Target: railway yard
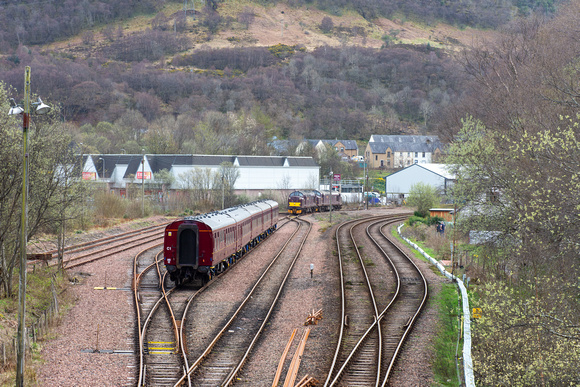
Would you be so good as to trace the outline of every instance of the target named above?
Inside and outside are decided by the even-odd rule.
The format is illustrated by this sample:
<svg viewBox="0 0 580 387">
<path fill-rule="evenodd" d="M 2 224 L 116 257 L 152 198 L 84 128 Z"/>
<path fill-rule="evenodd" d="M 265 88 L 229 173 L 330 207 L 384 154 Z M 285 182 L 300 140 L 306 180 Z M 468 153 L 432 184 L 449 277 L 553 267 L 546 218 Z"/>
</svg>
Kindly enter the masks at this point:
<svg viewBox="0 0 580 387">
<path fill-rule="evenodd" d="M 393 224 L 400 224 L 408 212 L 402 208 L 381 208 L 364 211 L 338 211 L 332 213 L 332 227 L 328 227 L 329 214 L 315 214 L 296 218 L 280 217 L 277 230 L 248 254 L 204 286 L 191 284 L 176 288 L 165 276 L 162 255 L 162 227 L 149 227 L 148 234 L 141 233 L 110 245 L 105 255 L 91 255 L 87 247 L 65 253 L 65 259 L 76 257 L 67 266 L 73 282 L 67 292 L 74 302 L 59 324 L 41 345 L 42 364 L 36 368 L 37 384 L 43 386 L 189 386 L 215 386 L 224 385 L 271 386 L 276 379 L 279 386 L 428 386 L 433 384 L 431 370 L 432 338 L 437 326 L 437 313 L 428 298 L 436 293 L 444 279 L 433 272 L 427 263 L 413 258 L 411 264 L 395 246 L 406 252 L 408 248 L 395 241 L 394 245 L 387 241 Z M 157 219 L 159 226 L 164 225 L 164 219 Z M 406 336 L 404 345 L 398 342 Z"/>
</svg>

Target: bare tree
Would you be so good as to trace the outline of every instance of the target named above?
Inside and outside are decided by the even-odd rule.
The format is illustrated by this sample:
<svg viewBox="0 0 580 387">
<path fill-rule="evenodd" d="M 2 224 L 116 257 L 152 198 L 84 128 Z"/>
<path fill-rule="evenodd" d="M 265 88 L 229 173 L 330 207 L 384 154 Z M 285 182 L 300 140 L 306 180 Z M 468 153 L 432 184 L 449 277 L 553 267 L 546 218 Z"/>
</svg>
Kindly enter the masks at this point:
<svg viewBox="0 0 580 387">
<path fill-rule="evenodd" d="M 235 185 L 236 181 L 240 178 L 240 173 L 239 169 L 230 162 L 223 162 L 220 166 L 219 171 L 217 172 L 220 177 L 221 184 L 221 188 L 222 202 L 224 208 L 230 207 L 236 204 Z"/>
<path fill-rule="evenodd" d="M 188 203 L 193 209 L 205 211 L 215 210 L 216 208 L 214 190 L 221 186 L 220 183 L 220 175 L 207 168 L 197 168 L 197 167 L 179 175 L 179 181 L 182 189 L 188 193 L 189 203 Z"/>
<path fill-rule="evenodd" d="M 71 137 L 63 131 L 58 120 L 58 113 L 53 112 L 44 116 L 34 116 L 29 132 L 27 167 L 28 188 L 29 192 L 27 220 L 28 225 L 26 239 L 29 240 L 40 231 L 60 233 L 61 245 L 64 241 L 63 235 L 67 221 L 80 215 L 79 196 L 78 159 L 70 145 Z M 0 276 L 3 291 L 8 296 L 12 295 L 12 276 L 19 262 L 20 250 L 20 239 L 19 228 L 21 214 L 23 163 L 21 152 L 22 133 L 20 127 L 20 116 L 0 117 L 0 219 L 0 251 L 2 255 L 2 269 Z M 0 84 L 0 109 L 7 110 L 7 96 L 4 87 Z"/>
</svg>

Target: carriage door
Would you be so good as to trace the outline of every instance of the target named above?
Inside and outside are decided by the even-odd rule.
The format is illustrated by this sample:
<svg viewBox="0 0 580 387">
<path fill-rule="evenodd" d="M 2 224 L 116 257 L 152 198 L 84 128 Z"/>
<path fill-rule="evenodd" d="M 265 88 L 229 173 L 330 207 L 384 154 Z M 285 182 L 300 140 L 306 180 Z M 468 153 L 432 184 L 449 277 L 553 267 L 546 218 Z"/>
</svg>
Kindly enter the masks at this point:
<svg viewBox="0 0 580 387">
<path fill-rule="evenodd" d="M 178 266 L 192 266 L 197 269 L 198 264 L 198 260 L 197 260 L 199 248 L 199 231 L 197 225 L 193 224 L 183 224 L 178 227 L 177 248 Z"/>
</svg>

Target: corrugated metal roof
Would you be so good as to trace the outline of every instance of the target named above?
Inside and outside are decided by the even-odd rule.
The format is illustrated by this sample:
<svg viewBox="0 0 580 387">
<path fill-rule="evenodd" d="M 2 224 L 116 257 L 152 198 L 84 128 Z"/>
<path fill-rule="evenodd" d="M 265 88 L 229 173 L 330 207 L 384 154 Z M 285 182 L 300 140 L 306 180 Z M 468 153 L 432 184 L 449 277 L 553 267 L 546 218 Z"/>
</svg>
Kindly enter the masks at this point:
<svg viewBox="0 0 580 387">
<path fill-rule="evenodd" d="M 386 177 L 387 179 L 391 178 L 400 173 L 403 173 L 414 168 L 423 168 L 448 180 L 455 180 L 456 176 L 449 171 L 450 166 L 449 164 L 433 163 L 424 163 L 420 164 L 416 163 L 406 167 L 391 174 Z"/>
<path fill-rule="evenodd" d="M 447 179 L 454 179 L 456 178 L 455 174 L 454 174 L 449 171 L 450 167 L 451 166 L 447 164 L 435 163 L 427 163 L 425 164 L 419 164 L 419 166 L 424 168 L 443 177 Z"/>
<path fill-rule="evenodd" d="M 204 166 L 218 166 L 224 162 L 229 162 L 233 163 L 235 160 L 235 156 L 225 155 L 191 155 L 191 162 L 183 165 Z"/>
<path fill-rule="evenodd" d="M 278 167 L 283 166 L 285 161 L 286 157 L 276 156 L 238 156 L 237 159 L 240 166 L 252 166 L 269 167 L 274 166 Z"/>
<path fill-rule="evenodd" d="M 305 157 L 269 156 L 243 156 L 221 155 L 168 155 L 146 154 L 146 161 L 154 174 L 164 169 L 169 170 L 175 165 L 184 166 L 219 167 L 222 163 L 227 162 L 234 164 L 237 160 L 240 166 L 251 167 L 281 167 L 287 164 L 292 167 L 316 167 L 318 166 L 312 157 Z M 123 177 L 127 179 L 129 175 L 135 175 L 141 169 L 141 162 L 143 155 L 136 154 L 128 155 L 125 154 L 121 155 L 87 155 L 82 158 L 91 157 L 99 174 L 103 174 L 103 166 L 105 169 L 105 177 L 110 177 L 117 164 L 128 165 Z"/>
<path fill-rule="evenodd" d="M 318 166 L 315 161 L 312 157 L 287 157 L 287 159 L 289 166 L 296 166 L 313 167 Z"/>
<path fill-rule="evenodd" d="M 129 174 L 130 175 L 136 176 L 137 173 L 141 168 L 142 155 L 138 157 L 135 157 L 129 161 L 128 166 L 123 177 L 124 178 L 128 178 Z"/>
</svg>

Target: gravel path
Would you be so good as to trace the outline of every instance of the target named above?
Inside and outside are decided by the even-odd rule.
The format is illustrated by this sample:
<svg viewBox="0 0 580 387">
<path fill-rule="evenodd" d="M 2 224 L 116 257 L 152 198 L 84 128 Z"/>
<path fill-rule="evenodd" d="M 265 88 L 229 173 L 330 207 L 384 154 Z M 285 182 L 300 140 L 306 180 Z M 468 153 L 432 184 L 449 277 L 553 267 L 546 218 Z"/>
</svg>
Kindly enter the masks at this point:
<svg viewBox="0 0 580 387">
<path fill-rule="evenodd" d="M 75 300 L 75 304 L 66 315 L 59 326 L 54 328 L 50 339 L 42 344 L 41 354 L 43 361 L 36 369 L 38 386 L 135 386 L 135 363 L 133 355 L 103 353 L 107 350 L 134 350 L 133 301 L 131 292 L 126 290 L 93 290 L 97 285 L 130 289 L 132 272 L 132 259 L 137 250 L 132 250 L 85 266 L 73 273 L 81 282 L 70 287 L 69 295 Z M 252 386 L 270 386 L 281 355 L 294 328 L 298 331 L 286 362 L 287 367 L 305 327 L 304 323 L 310 312 L 322 309 L 323 317 L 317 325 L 310 325 L 311 330 L 302 360 L 298 380 L 307 374 L 316 378 L 320 383 L 324 382 L 336 344 L 340 312 L 337 263 L 335 255 L 334 228 L 329 228 L 326 216 L 305 216 L 313 222 L 313 229 L 306 246 L 293 271 L 272 320 L 254 351 L 255 355 L 245 366 L 237 384 Z M 391 384 L 395 386 L 427 386 L 433 384 L 430 367 L 432 354 L 431 338 L 437 327 L 436 311 L 430 302 L 413 332 L 419 338 L 405 346 Z M 333 224 L 361 214 L 390 213 L 406 209 L 379 209 L 357 213 L 333 212 Z M 443 279 L 432 272 L 426 263 L 418 261 L 428 278 L 431 295 L 436 293 Z M 260 246 L 262 256 L 279 249 L 276 242 Z M 229 274 L 243 276 L 243 260 Z M 315 264 L 311 279 L 310 264 Z M 101 352 L 93 353 L 97 346 Z M 223 294 L 229 293 L 226 287 Z M 117 267 L 122 270 L 110 270 Z"/>
</svg>

